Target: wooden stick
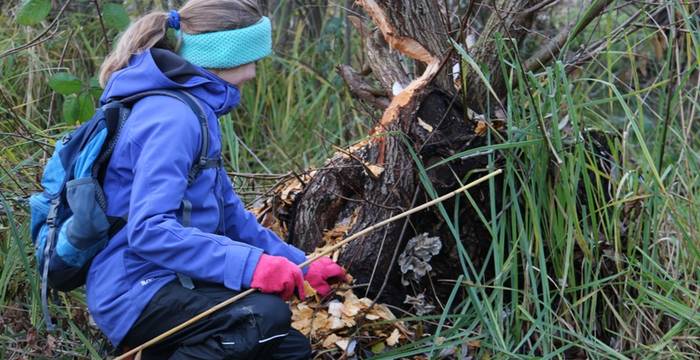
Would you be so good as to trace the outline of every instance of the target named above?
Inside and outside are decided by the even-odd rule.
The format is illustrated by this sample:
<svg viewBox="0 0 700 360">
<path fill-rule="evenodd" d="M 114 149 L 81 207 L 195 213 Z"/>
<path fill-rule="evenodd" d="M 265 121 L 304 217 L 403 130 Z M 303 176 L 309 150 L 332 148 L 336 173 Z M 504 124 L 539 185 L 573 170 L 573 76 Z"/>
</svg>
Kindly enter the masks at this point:
<svg viewBox="0 0 700 360">
<path fill-rule="evenodd" d="M 298 266 L 302 268 L 342 247 L 350 242 L 383 226 L 442 202 L 464 191 L 477 185 L 502 173 L 502 169 L 498 169 L 451 192 L 400 214 L 394 216 L 364 229 L 352 235 L 340 242 L 324 250 L 320 253 L 308 259 Z M 134 354 L 140 354 L 144 349 L 157 343 L 209 315 L 223 308 L 256 291 L 258 289 L 250 288 L 216 305 L 154 338 L 131 350 L 115 358 L 115 360 L 123 360 Z"/>
</svg>

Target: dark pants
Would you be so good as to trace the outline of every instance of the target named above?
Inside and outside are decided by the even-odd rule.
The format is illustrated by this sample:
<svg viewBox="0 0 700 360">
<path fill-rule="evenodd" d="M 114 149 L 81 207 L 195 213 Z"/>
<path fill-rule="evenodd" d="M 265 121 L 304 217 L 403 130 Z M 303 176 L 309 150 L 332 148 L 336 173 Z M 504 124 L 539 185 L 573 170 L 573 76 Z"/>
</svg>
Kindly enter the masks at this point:
<svg viewBox="0 0 700 360">
<path fill-rule="evenodd" d="M 291 322 L 291 313 L 287 304 L 277 296 L 259 293 L 253 293 L 193 324 L 143 352 L 141 359 L 308 359 L 312 356 L 309 340 L 290 326 Z M 204 283 L 195 283 L 196 287 L 191 290 L 183 287 L 176 279 L 159 290 L 149 303 L 122 342 L 122 346 L 133 348 L 223 301 L 233 296 L 237 293 L 218 284 Z"/>
</svg>

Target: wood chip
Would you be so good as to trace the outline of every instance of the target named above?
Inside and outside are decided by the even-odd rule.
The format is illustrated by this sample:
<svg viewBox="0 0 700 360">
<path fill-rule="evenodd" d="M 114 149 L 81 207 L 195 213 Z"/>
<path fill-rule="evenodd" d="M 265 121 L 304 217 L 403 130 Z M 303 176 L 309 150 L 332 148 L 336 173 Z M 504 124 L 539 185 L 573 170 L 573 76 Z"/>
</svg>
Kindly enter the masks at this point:
<svg viewBox="0 0 700 360">
<path fill-rule="evenodd" d="M 371 176 L 376 179 L 377 178 L 384 172 L 384 167 L 377 165 L 373 164 L 369 164 L 365 167 L 370 173 Z"/>
<path fill-rule="evenodd" d="M 434 130 L 433 126 L 429 124 L 422 120 L 422 118 L 418 117 L 418 124 L 423 128 L 430 133 Z"/>
</svg>

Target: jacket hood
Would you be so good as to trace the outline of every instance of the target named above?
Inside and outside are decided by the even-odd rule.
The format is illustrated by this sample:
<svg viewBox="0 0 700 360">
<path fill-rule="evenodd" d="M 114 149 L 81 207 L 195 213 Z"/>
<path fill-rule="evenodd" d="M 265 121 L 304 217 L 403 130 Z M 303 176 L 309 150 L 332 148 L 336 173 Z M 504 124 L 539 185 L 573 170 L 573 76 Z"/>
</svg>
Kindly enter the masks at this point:
<svg viewBox="0 0 700 360">
<path fill-rule="evenodd" d="M 218 116 L 228 113 L 240 102 L 240 92 L 236 86 L 227 82 L 211 72 L 187 61 L 177 54 L 167 49 L 151 48 L 139 53 L 132 55 L 127 66 L 113 73 L 110 78 L 100 99 L 100 105 L 105 104 L 109 98 L 121 98 L 145 91 L 166 89 L 173 90 L 186 90 L 210 106 L 214 113 Z"/>
</svg>

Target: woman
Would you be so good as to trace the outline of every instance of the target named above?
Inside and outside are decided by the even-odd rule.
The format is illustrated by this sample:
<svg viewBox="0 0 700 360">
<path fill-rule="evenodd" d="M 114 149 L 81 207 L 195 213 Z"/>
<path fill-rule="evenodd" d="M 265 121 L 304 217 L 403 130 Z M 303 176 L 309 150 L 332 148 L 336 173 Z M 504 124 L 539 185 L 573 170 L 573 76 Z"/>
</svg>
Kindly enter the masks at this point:
<svg viewBox="0 0 700 360">
<path fill-rule="evenodd" d="M 186 103 L 168 96 L 150 95 L 135 103 L 122 131 L 104 178 L 108 215 L 127 218 L 126 224 L 93 260 L 87 278 L 87 301 L 90 312 L 98 326 L 118 349 L 132 348 L 247 288 L 261 290 L 206 318 L 145 351 L 142 357 L 157 359 L 228 359 L 251 358 L 296 359 L 310 358 L 309 340 L 290 326 L 290 312 L 286 302 L 296 292 L 303 298 L 303 278 L 322 295 L 330 293 L 329 282 L 345 279 L 344 270 L 326 257 L 301 270 L 296 266 L 307 259 L 303 252 L 285 243 L 271 231 L 260 225 L 252 214 L 246 211 L 221 165 L 202 169 L 194 179 L 188 179 L 189 172 L 199 156 L 202 131 L 195 113 Z M 105 89 L 100 101 L 122 98 L 145 91 L 166 89 L 186 92 L 194 96 L 206 113 L 210 145 L 204 150 L 208 159 L 220 159 L 221 147 L 218 117 L 232 110 L 239 102 L 241 84 L 255 76 L 255 62 L 271 53 L 271 29 L 269 19 L 261 15 L 254 0 L 191 0 L 178 11 L 150 13 L 133 23 L 124 33 L 101 67 L 100 80 Z M 166 36 L 169 28 L 174 29 L 176 36 Z"/>
</svg>

